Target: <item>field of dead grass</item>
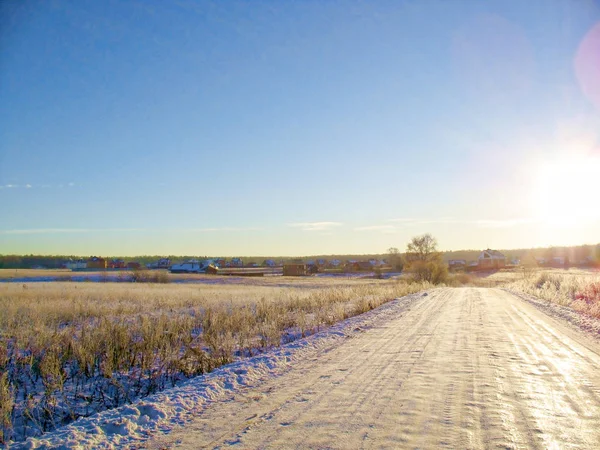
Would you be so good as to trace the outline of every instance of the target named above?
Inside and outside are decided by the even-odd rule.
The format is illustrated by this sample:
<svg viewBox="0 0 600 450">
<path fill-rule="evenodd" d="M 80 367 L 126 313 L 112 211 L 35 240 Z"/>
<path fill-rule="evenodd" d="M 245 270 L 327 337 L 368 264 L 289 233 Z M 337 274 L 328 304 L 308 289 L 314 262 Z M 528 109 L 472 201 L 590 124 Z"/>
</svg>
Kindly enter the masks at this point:
<svg viewBox="0 0 600 450">
<path fill-rule="evenodd" d="M 248 280 L 246 284 L 207 285 L 203 284 L 91 283 L 58 282 L 46 283 L 1 283 L 0 289 L 0 442 L 19 440 L 48 431 L 83 416 L 131 402 L 232 361 L 307 335 L 341 320 L 377 307 L 394 298 L 428 288 L 430 285 L 390 280 L 362 280 L 277 277 L 273 279 Z"/>
<path fill-rule="evenodd" d="M 593 317 L 600 318 L 600 274 L 596 271 L 577 269 L 536 269 L 522 272 L 521 276 L 505 286 L 509 289 L 521 292 L 564 306 L 568 307 Z"/>
<path fill-rule="evenodd" d="M 47 277 L 45 276 L 60 277 L 70 275 L 75 273 L 68 269 L 0 269 L 0 279 L 10 279 L 30 277 Z"/>
</svg>

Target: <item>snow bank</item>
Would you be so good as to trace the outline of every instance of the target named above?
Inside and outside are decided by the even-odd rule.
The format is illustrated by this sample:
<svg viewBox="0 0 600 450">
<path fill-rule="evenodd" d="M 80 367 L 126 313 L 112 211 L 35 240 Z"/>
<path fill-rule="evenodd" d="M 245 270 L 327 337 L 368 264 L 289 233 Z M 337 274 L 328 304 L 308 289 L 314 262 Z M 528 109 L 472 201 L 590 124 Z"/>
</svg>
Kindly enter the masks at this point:
<svg viewBox="0 0 600 450">
<path fill-rule="evenodd" d="M 156 434 L 168 432 L 175 426 L 184 424 L 197 415 L 212 402 L 228 398 L 243 388 L 253 386 L 286 372 L 298 361 L 312 357 L 336 346 L 352 335 L 383 322 L 394 316 L 423 293 L 417 293 L 396 299 L 370 312 L 348 319 L 309 337 L 285 345 L 264 354 L 232 363 L 207 374 L 191 379 L 179 386 L 142 399 L 134 403 L 83 418 L 38 438 L 29 438 L 25 441 L 12 444 L 10 448 L 19 449 L 107 449 L 134 446 Z"/>
</svg>

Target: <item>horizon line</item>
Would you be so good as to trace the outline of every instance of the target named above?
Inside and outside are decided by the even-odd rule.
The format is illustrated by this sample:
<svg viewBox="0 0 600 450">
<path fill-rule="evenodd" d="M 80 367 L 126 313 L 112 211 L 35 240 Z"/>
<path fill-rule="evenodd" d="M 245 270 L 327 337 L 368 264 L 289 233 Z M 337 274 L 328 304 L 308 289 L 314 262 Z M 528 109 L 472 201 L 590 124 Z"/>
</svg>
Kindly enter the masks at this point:
<svg viewBox="0 0 600 450">
<path fill-rule="evenodd" d="M 259 255 L 243 255 L 239 254 L 231 255 L 221 255 L 218 257 L 227 258 L 239 257 L 262 258 L 307 258 L 323 256 L 356 256 L 363 255 L 367 256 L 374 255 L 387 255 L 390 253 L 338 253 L 322 254 L 300 255 L 271 255 L 267 254 Z M 525 250 L 533 250 L 557 248 L 558 249 L 566 249 L 580 247 L 600 247 L 600 242 L 591 244 L 586 243 L 573 245 L 556 245 L 521 248 L 500 248 L 496 249 L 506 252 Z M 52 257 L 78 257 L 82 258 L 96 255 L 89 254 L 68 254 L 22 253 L 0 253 L 0 257 L 16 256 L 23 257 L 31 256 Z M 135 255 L 107 255 L 106 258 L 115 258 L 120 257 L 124 258 L 147 257 L 172 257 L 181 258 L 198 256 L 198 254 L 137 254 Z M 439 250 L 439 253 L 472 252 L 481 251 L 486 249 L 472 249 L 444 250 Z M 406 253 L 406 251 L 400 251 L 400 255 Z M 204 257 L 210 258 L 210 255 L 204 255 Z M 485 247 L 489 250 L 493 247 Z"/>
</svg>

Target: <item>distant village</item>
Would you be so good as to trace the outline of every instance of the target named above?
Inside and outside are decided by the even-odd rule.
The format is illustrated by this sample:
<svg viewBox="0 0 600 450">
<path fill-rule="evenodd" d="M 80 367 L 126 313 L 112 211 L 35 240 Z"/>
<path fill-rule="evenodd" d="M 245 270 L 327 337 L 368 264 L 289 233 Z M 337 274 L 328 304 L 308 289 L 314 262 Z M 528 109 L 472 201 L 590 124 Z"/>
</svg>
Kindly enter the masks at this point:
<svg viewBox="0 0 600 450">
<path fill-rule="evenodd" d="M 519 258 L 513 258 L 509 260 L 504 254 L 499 251 L 490 249 L 486 249 L 480 253 L 477 260 L 473 261 L 469 261 L 462 259 L 449 259 L 448 264 L 450 271 L 467 271 L 490 270 L 499 269 L 507 267 L 517 267 L 522 265 L 523 261 Z M 586 267 L 595 266 L 597 263 L 596 259 L 590 255 L 579 258 L 571 258 L 566 254 L 560 255 L 551 255 L 547 257 L 536 256 L 532 256 L 527 265 L 534 265 L 540 267 L 553 267 L 557 268 L 574 267 Z"/>
<path fill-rule="evenodd" d="M 245 261 L 240 258 L 214 258 L 196 259 L 180 262 L 174 262 L 167 258 L 162 258 L 144 265 L 136 261 L 126 261 L 122 259 L 106 259 L 95 255 L 87 259 L 71 260 L 64 262 L 63 267 L 75 271 L 106 270 L 138 270 L 142 269 L 155 270 L 167 270 L 172 273 L 203 273 L 219 275 L 304 275 L 323 273 L 381 272 L 386 273 L 400 271 L 398 265 L 386 259 L 380 259 L 372 258 L 363 260 L 351 259 L 344 260 L 333 258 L 277 260 L 273 259 L 267 259 L 260 261 Z M 477 260 L 468 261 L 464 259 L 449 259 L 448 264 L 449 270 L 453 272 L 461 272 L 498 270 L 507 267 L 519 267 L 522 261 L 518 258 L 509 259 L 499 251 L 491 249 L 486 249 L 480 252 Z M 535 264 L 542 267 L 548 266 L 552 267 L 585 266 L 594 264 L 594 258 L 590 256 L 579 261 L 571 261 L 565 256 L 554 256 L 550 258 L 535 257 Z"/>
<path fill-rule="evenodd" d="M 254 274 L 258 276 L 267 274 L 298 275 L 308 275 L 323 272 L 337 273 L 354 272 L 370 272 L 377 270 L 391 272 L 395 269 L 384 259 L 372 259 L 361 261 L 352 259 L 344 261 L 337 259 L 318 259 L 305 261 L 301 259 L 284 260 L 266 259 L 261 262 L 251 261 L 246 262 L 239 258 L 219 258 L 193 259 L 183 262 L 173 262 L 168 258 L 163 258 L 145 265 L 135 261 L 127 261 L 120 259 L 106 259 L 95 255 L 86 260 L 69 261 L 65 262 L 63 267 L 75 271 L 98 270 L 137 270 L 141 269 L 156 270 L 167 270 L 172 273 L 201 273 L 227 275 L 250 275 Z"/>
<path fill-rule="evenodd" d="M 257 257 L 232 258 L 188 256 L 180 257 L 139 256 L 134 258 L 92 256 L 88 258 L 60 255 L 0 255 L 0 269 L 68 269 L 76 271 L 93 271 L 97 270 L 116 271 L 162 270 L 177 273 L 216 273 L 224 275 L 245 272 L 249 274 L 283 274 L 283 267 L 287 266 L 286 272 L 295 271 L 300 274 L 366 272 L 398 273 L 402 271 L 402 254 L 380 255 L 327 255 L 299 258 L 275 258 L 267 256 Z M 473 272 L 499 269 L 505 267 L 552 267 L 557 268 L 580 267 L 591 267 L 600 268 L 600 244 L 566 247 L 558 247 L 518 249 L 501 252 L 493 249 L 448 251 L 441 254 L 451 272 Z"/>
</svg>

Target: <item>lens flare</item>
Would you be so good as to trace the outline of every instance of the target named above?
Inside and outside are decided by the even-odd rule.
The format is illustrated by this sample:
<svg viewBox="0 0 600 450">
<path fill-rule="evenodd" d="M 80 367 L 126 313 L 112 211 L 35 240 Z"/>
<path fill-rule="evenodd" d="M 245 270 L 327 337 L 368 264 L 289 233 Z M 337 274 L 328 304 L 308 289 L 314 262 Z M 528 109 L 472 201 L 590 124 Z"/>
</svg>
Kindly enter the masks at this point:
<svg viewBox="0 0 600 450">
<path fill-rule="evenodd" d="M 581 90 L 595 106 L 600 110 L 600 22 L 598 22 L 584 37 L 579 46 L 574 61 L 575 71 Z"/>
</svg>

